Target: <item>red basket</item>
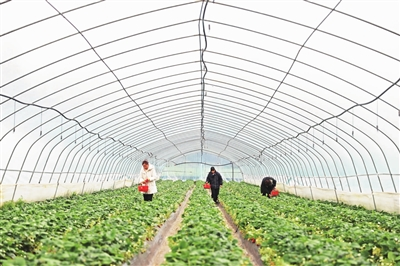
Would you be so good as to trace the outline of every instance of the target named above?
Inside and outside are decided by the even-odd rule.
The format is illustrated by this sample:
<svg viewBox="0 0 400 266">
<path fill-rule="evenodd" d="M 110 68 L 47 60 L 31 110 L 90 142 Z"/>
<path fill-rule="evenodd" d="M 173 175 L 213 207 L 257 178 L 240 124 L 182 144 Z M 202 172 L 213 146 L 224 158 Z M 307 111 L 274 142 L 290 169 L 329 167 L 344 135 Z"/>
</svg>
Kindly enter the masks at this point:
<svg viewBox="0 0 400 266">
<path fill-rule="evenodd" d="M 271 191 L 271 197 L 275 197 L 279 195 L 279 191 L 276 189 L 275 189 Z"/>
<path fill-rule="evenodd" d="M 139 185 L 138 188 L 139 191 L 142 192 L 147 192 L 149 187 L 146 185 L 142 186 L 144 185 Z"/>
<path fill-rule="evenodd" d="M 210 189 L 210 185 L 211 184 L 207 183 L 203 185 L 204 189 Z"/>
</svg>

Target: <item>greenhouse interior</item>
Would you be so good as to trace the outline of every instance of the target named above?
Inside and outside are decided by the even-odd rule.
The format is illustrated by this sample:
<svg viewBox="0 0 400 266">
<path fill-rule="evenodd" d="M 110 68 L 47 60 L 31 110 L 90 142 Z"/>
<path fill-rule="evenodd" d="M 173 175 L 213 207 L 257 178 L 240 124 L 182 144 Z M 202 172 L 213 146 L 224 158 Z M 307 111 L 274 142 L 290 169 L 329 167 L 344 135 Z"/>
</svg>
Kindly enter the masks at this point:
<svg viewBox="0 0 400 266">
<path fill-rule="evenodd" d="M 0 265 L 217 265 L 400 265 L 400 1 L 334 0 L 325 1 L 289 0 L 230 1 L 128 0 L 43 1 L 1 0 L 0 5 L 0 151 Z M 262 191 L 266 176 L 274 180 L 267 193 Z M 148 191 L 139 191 L 145 184 Z"/>
</svg>

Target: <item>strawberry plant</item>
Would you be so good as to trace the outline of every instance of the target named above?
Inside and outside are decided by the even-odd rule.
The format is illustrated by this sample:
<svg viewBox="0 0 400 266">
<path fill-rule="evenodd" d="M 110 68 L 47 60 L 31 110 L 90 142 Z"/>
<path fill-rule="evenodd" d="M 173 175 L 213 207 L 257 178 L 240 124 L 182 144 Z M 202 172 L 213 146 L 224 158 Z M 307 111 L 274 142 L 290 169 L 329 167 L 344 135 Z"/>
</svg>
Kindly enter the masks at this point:
<svg viewBox="0 0 400 266">
<path fill-rule="evenodd" d="M 269 199 L 260 195 L 258 186 L 241 183 L 229 182 L 221 192 L 221 198 L 226 209 L 245 236 L 250 240 L 254 240 L 260 247 L 260 253 L 265 263 L 286 263 L 300 265 L 394 265 L 400 264 L 399 225 L 399 216 L 381 212 L 371 211 L 358 207 L 319 201 L 314 201 L 282 193 L 277 198 Z"/>
<path fill-rule="evenodd" d="M 159 191 L 152 202 L 144 202 L 142 195 L 138 192 L 136 187 L 103 191 L 90 194 L 78 195 L 33 203 L 16 202 L 8 204 L 0 209 L 0 262 L 5 265 L 116 265 L 128 260 L 138 253 L 143 251 L 144 243 L 152 238 L 158 229 L 178 206 L 193 182 L 186 182 L 158 181 Z"/>
<path fill-rule="evenodd" d="M 172 251 L 165 256 L 166 262 L 162 265 L 225 265 L 229 266 L 234 265 L 250 265 L 250 261 L 244 257 L 243 251 L 238 245 L 238 241 L 233 237 L 232 233 L 225 223 L 221 213 L 206 191 L 201 184 L 198 183 L 190 198 L 188 205 L 184 211 L 182 224 L 180 229 L 177 234 L 169 238 L 169 245 Z"/>
</svg>

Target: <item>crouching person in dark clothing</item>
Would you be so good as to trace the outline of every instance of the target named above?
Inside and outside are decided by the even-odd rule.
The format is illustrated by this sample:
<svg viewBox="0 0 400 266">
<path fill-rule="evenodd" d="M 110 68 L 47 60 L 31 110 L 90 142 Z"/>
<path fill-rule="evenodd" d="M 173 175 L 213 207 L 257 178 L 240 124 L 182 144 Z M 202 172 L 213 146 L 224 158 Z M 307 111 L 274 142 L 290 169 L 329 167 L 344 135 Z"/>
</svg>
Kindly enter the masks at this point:
<svg viewBox="0 0 400 266">
<path fill-rule="evenodd" d="M 264 196 L 268 195 L 268 198 L 272 198 L 271 197 L 270 193 L 271 195 L 272 190 L 274 190 L 276 186 L 276 181 L 274 178 L 270 177 L 264 177 L 262 181 L 260 186 L 261 194 Z"/>
<path fill-rule="evenodd" d="M 219 202 L 218 198 L 220 187 L 222 186 L 223 182 L 222 177 L 220 173 L 216 171 L 214 167 L 211 167 L 210 171 L 208 174 L 206 181 L 206 183 L 209 183 L 211 187 L 211 197 L 213 198 L 214 202 L 218 204 Z"/>
</svg>

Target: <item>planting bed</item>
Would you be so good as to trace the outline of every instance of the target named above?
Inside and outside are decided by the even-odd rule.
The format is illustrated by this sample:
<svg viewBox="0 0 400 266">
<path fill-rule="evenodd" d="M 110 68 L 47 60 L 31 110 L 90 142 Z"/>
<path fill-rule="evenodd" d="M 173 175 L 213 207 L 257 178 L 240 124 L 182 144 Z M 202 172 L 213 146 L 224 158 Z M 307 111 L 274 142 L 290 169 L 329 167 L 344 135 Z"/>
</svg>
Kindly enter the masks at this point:
<svg viewBox="0 0 400 266">
<path fill-rule="evenodd" d="M 243 235 L 260 246 L 260 253 L 265 265 L 400 265 L 400 230 L 399 215 L 367 210 L 363 208 L 340 204 L 309 200 L 282 193 L 279 197 L 269 199 L 260 195 L 258 187 L 243 183 L 230 182 L 224 186 L 220 196 L 222 200 L 224 207 L 238 226 Z"/>
<path fill-rule="evenodd" d="M 118 265 L 144 251 L 144 243 L 152 239 L 159 228 L 182 201 L 193 182 L 183 182 L 159 181 L 158 186 L 159 190 L 153 202 L 144 202 L 142 195 L 138 192 L 136 187 L 105 191 L 82 195 L 73 195 L 69 197 L 35 203 L 18 202 L 5 204 L 0 210 L 0 262 L 4 265 Z"/>
<path fill-rule="evenodd" d="M 319 201 L 313 201 L 282 193 L 278 197 L 269 199 L 260 195 L 258 186 L 242 183 L 226 182 L 220 191 L 220 205 L 216 205 L 200 182 L 186 181 L 158 181 L 158 192 L 152 202 L 145 202 L 136 187 L 97 192 L 92 194 L 78 195 L 35 203 L 8 203 L 0 208 L 0 264 L 5 265 L 142 265 L 150 262 L 152 266 L 185 265 L 288 265 L 400 265 L 400 228 L 399 215 L 365 210 L 364 208 Z"/>
<path fill-rule="evenodd" d="M 250 260 L 244 255 L 244 251 L 238 246 L 238 240 L 234 238 L 230 229 L 226 224 L 221 212 L 210 197 L 206 190 L 204 190 L 201 184 L 197 183 L 196 187 L 193 191 L 188 204 L 184 212 L 181 227 L 177 234 L 169 238 L 170 253 L 166 254 L 166 262 L 161 265 L 165 266 L 169 265 L 173 266 L 186 265 L 217 265 L 222 266 L 247 265 L 251 265 Z"/>
</svg>

